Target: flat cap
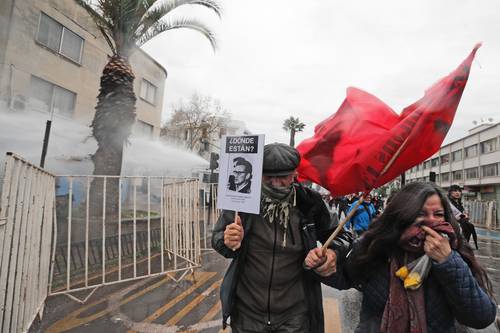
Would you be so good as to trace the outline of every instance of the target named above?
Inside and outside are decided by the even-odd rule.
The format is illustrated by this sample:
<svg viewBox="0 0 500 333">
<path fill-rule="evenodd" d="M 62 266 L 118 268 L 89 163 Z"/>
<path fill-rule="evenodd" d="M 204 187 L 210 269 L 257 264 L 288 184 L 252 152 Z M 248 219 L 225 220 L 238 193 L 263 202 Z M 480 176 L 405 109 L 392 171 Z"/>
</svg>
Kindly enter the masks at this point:
<svg viewBox="0 0 500 333">
<path fill-rule="evenodd" d="M 268 176 L 285 176 L 293 173 L 298 166 L 300 161 L 300 155 L 296 149 L 288 145 L 281 143 L 272 143 L 264 146 L 263 167 L 263 175 Z"/>
</svg>

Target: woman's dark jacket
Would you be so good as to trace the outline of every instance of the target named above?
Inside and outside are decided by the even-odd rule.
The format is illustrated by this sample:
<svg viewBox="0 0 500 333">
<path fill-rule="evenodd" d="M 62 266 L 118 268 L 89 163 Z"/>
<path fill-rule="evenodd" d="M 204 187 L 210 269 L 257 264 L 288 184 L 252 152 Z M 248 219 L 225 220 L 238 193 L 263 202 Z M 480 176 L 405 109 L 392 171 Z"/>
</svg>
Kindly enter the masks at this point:
<svg viewBox="0 0 500 333">
<path fill-rule="evenodd" d="M 223 211 L 213 230 L 212 241 L 212 247 L 224 257 L 233 259 L 225 275 L 220 290 L 223 318 L 223 325 L 225 329 L 227 320 L 234 308 L 235 293 L 240 273 L 245 263 L 245 258 L 248 245 L 245 241 L 251 232 L 253 223 L 262 223 L 262 217 L 254 214 L 239 213 L 244 227 L 244 238 L 240 248 L 234 251 L 226 247 L 224 243 L 224 231 L 226 226 L 234 222 L 234 212 L 228 211 Z M 302 235 L 302 239 L 305 246 L 304 253 L 304 258 L 311 249 L 316 247 L 316 240 L 324 243 L 336 227 L 338 220 L 332 219 L 320 195 L 316 192 L 299 184 L 294 184 L 296 192 L 296 207 L 291 208 L 298 210 L 298 214 L 289 214 L 299 216 L 299 223 Z M 327 278 L 323 278 L 311 270 L 303 270 L 303 277 L 304 294 L 306 298 L 311 326 L 311 333 L 324 333 L 324 324 L 321 287 L 320 281 L 335 288 L 337 284 L 346 285 L 338 279 L 343 279 L 345 275 L 340 273 L 343 262 L 352 242 L 352 237 L 350 233 L 343 231 L 330 246 L 337 253 L 337 273 Z"/>
<path fill-rule="evenodd" d="M 457 251 L 452 250 L 451 254 L 445 262 L 441 263 L 433 262 L 428 276 L 423 284 L 426 316 L 428 333 L 442 333 L 455 332 L 455 319 L 462 325 L 478 329 L 486 327 L 495 320 L 497 311 L 495 303 L 479 285 L 468 266 Z M 352 270 L 352 259 L 358 255 L 360 242 L 364 238 L 354 241 L 352 252 L 348 256 L 345 271 L 348 275 L 344 281 L 350 281 L 350 286 L 354 286 L 363 293 L 363 297 L 359 324 L 356 332 L 380 332 L 380 325 L 389 292 L 389 262 L 379 262 L 364 272 L 361 277 Z"/>
</svg>

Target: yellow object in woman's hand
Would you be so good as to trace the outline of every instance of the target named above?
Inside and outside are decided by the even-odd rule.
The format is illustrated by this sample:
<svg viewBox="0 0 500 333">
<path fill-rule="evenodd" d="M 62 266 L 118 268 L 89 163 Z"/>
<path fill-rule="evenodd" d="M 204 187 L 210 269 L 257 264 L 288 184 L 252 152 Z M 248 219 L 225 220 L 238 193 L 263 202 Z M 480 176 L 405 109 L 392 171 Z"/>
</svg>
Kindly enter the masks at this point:
<svg viewBox="0 0 500 333">
<path fill-rule="evenodd" d="M 422 279 L 419 273 L 417 272 L 411 272 L 404 280 L 404 288 L 406 289 L 410 289 L 415 290 L 413 289 L 418 289 L 422 283 Z"/>
<path fill-rule="evenodd" d="M 409 272 L 407 266 L 403 266 L 397 270 L 395 274 L 398 277 L 402 280 L 404 281 L 404 279 L 408 276 Z"/>
</svg>

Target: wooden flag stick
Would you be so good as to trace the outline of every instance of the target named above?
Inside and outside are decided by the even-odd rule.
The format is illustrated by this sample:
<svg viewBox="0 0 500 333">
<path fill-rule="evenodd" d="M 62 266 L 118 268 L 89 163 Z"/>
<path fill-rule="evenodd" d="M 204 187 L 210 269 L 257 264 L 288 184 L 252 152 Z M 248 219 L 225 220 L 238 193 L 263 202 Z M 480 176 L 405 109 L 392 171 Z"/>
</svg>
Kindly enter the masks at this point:
<svg viewBox="0 0 500 333">
<path fill-rule="evenodd" d="M 408 143 L 409 135 L 403 142 L 396 152 L 389 161 L 380 174 L 379 177 L 386 173 L 386 172 L 392 165 L 396 159 L 400 154 L 403 149 L 406 145 L 407 141 Z"/>
<path fill-rule="evenodd" d="M 359 206 L 364 200 L 365 195 L 363 194 L 359 199 L 355 206 L 353 208 L 344 219 L 340 222 L 339 223 L 337 227 L 334 231 L 330 236 L 322 247 L 322 251 L 323 255 L 325 254 L 326 250 L 331 243 L 340 232 L 343 228 L 346 223 L 350 220 L 357 210 Z"/>
</svg>

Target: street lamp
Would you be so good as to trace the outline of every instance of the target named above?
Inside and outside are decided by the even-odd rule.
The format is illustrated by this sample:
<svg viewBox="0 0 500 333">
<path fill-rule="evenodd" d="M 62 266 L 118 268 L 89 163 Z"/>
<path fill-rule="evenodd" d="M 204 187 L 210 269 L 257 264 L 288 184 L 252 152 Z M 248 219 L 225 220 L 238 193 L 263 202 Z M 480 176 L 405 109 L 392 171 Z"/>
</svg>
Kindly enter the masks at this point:
<svg viewBox="0 0 500 333">
<path fill-rule="evenodd" d="M 45 160 L 48 146 L 51 128 L 52 121 L 54 114 L 53 105 L 52 107 L 50 119 L 47 120 L 46 123 L 44 138 L 43 142 L 41 158 L 40 163 L 40 167 L 44 169 Z"/>
</svg>

